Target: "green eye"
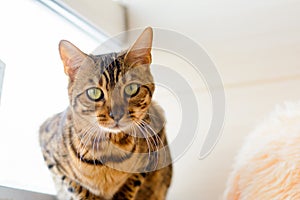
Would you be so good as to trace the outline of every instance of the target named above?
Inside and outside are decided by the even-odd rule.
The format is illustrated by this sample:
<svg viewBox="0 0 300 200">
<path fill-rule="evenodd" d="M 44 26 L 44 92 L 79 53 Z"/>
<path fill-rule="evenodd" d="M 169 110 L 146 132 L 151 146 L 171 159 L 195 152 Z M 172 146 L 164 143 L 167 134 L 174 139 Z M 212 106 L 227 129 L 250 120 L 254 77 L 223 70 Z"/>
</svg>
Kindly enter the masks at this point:
<svg viewBox="0 0 300 200">
<path fill-rule="evenodd" d="M 127 85 L 124 90 L 126 96 L 130 96 L 131 97 L 136 95 L 139 91 L 139 85 L 135 83 L 134 83 Z"/>
<path fill-rule="evenodd" d="M 88 98 L 92 100 L 93 101 L 98 101 L 102 99 L 104 95 L 103 94 L 102 90 L 98 88 L 94 88 L 96 87 L 92 88 L 91 88 L 86 91 Z"/>
</svg>

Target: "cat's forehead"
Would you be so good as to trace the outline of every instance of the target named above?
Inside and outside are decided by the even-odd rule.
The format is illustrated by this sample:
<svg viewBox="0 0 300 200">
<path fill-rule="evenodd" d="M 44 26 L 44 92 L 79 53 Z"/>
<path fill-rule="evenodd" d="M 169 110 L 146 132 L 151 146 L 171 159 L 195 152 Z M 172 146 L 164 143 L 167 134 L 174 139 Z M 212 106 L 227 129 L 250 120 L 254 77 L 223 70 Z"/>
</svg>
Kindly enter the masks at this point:
<svg viewBox="0 0 300 200">
<path fill-rule="evenodd" d="M 124 52 L 121 52 L 117 53 L 113 53 L 98 55 L 92 55 L 93 60 L 96 64 L 96 68 L 98 68 L 101 75 L 104 74 L 110 77 L 110 81 L 114 81 L 116 75 L 120 75 L 124 78 L 128 80 L 133 79 L 135 79 L 140 76 L 138 74 L 142 75 L 141 74 L 139 69 L 137 68 L 128 67 L 125 62 L 124 60 L 125 54 Z"/>
<path fill-rule="evenodd" d="M 121 52 L 119 53 L 111 53 L 99 55 L 89 55 L 93 60 L 95 64 L 95 67 L 96 71 L 93 71 L 93 80 L 102 83 L 102 79 L 105 79 L 105 83 L 111 86 L 111 87 L 115 86 L 118 82 L 122 83 L 121 79 L 128 81 L 129 80 L 133 78 L 132 74 L 133 74 L 135 70 L 129 70 L 129 69 L 124 62 L 124 58 L 125 54 Z"/>
<path fill-rule="evenodd" d="M 94 61 L 96 64 L 98 68 L 100 68 L 101 71 L 110 70 L 121 67 L 125 66 L 123 64 L 124 53 L 108 53 L 106 54 L 97 55 L 93 55 L 91 54 L 90 56 Z"/>
</svg>

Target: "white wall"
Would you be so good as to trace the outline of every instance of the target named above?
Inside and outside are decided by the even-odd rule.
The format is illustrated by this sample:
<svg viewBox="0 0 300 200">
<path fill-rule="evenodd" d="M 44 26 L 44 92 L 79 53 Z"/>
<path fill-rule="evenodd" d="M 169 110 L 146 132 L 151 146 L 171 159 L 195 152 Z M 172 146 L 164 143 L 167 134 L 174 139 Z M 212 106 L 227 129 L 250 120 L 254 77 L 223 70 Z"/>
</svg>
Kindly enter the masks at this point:
<svg viewBox="0 0 300 200">
<path fill-rule="evenodd" d="M 125 13 L 124 7 L 114 1 L 110 0 L 103 0 L 99 1 L 91 0 L 62 0 L 62 2 L 75 11 L 82 17 L 86 19 L 91 23 L 109 35 L 113 35 L 117 34 L 122 31 L 126 30 L 126 22 L 124 17 Z"/>
<path fill-rule="evenodd" d="M 224 189 L 226 181 L 234 156 L 240 147 L 244 137 L 272 111 L 275 106 L 286 101 L 298 101 L 300 97 L 299 89 L 300 79 L 300 2 L 295 0 L 255 1 L 244 1 L 232 0 L 228 1 L 214 0 L 204 0 L 200 1 L 188 0 L 184 1 L 176 0 L 170 1 L 148 0 L 141 1 L 135 0 L 127 0 L 129 15 L 129 27 L 132 28 L 149 26 L 165 28 L 180 32 L 193 39 L 205 48 L 216 64 L 224 83 L 227 100 L 227 112 L 223 136 L 210 156 L 203 160 L 199 160 L 198 156 L 201 142 L 198 138 L 182 158 L 175 163 L 175 170 L 172 188 L 169 194 L 169 199 L 175 200 L 186 199 L 205 199 L 212 200 L 220 197 Z M 202 108 L 209 107 L 209 101 L 201 101 Z M 206 93 L 198 92 L 198 98 L 203 99 Z M 177 67 L 185 72 L 185 66 L 179 64 Z M 169 60 L 169 64 L 177 66 L 176 62 Z M 209 109 L 202 112 L 209 114 Z M 198 84 L 193 86 L 197 88 Z"/>
</svg>

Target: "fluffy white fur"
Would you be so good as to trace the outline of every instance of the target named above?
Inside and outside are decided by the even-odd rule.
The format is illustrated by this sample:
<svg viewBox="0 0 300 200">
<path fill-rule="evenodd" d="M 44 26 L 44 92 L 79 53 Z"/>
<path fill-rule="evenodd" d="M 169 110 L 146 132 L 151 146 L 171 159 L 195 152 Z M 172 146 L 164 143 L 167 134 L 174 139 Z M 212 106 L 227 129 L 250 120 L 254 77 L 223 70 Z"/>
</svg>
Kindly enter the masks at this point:
<svg viewBox="0 0 300 200">
<path fill-rule="evenodd" d="M 282 107 L 278 107 L 274 113 L 266 121 L 247 137 L 243 146 L 237 157 L 224 194 L 224 199 L 229 200 L 291 200 L 300 199 L 300 103 L 294 104 L 289 103 Z"/>
</svg>

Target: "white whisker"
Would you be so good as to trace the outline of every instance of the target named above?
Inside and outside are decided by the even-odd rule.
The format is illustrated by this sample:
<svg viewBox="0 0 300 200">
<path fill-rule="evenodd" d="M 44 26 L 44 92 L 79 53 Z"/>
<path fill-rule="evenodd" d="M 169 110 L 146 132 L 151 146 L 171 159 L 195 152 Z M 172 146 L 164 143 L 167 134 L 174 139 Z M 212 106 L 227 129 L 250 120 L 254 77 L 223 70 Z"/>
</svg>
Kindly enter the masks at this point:
<svg viewBox="0 0 300 200">
<path fill-rule="evenodd" d="M 164 152 L 164 165 L 167 161 L 167 153 L 165 149 L 164 144 L 162 140 L 159 136 L 153 129 L 152 127 L 142 120 L 141 123 L 145 125 L 143 126 L 146 126 L 153 134 L 158 142 L 160 142 L 161 148 L 163 148 Z M 158 147 L 159 147 L 159 144 L 156 143 L 157 147 Z M 158 151 L 160 150 L 157 148 L 157 152 Z"/>
<path fill-rule="evenodd" d="M 150 162 L 151 158 L 150 160 L 151 156 L 151 151 L 150 147 L 151 149 L 148 138 L 147 137 L 144 133 L 143 129 L 141 129 L 141 127 L 138 123 L 134 121 L 136 125 L 136 126 L 140 131 L 143 135 L 146 141 L 148 149 L 148 159 Z"/>
</svg>

